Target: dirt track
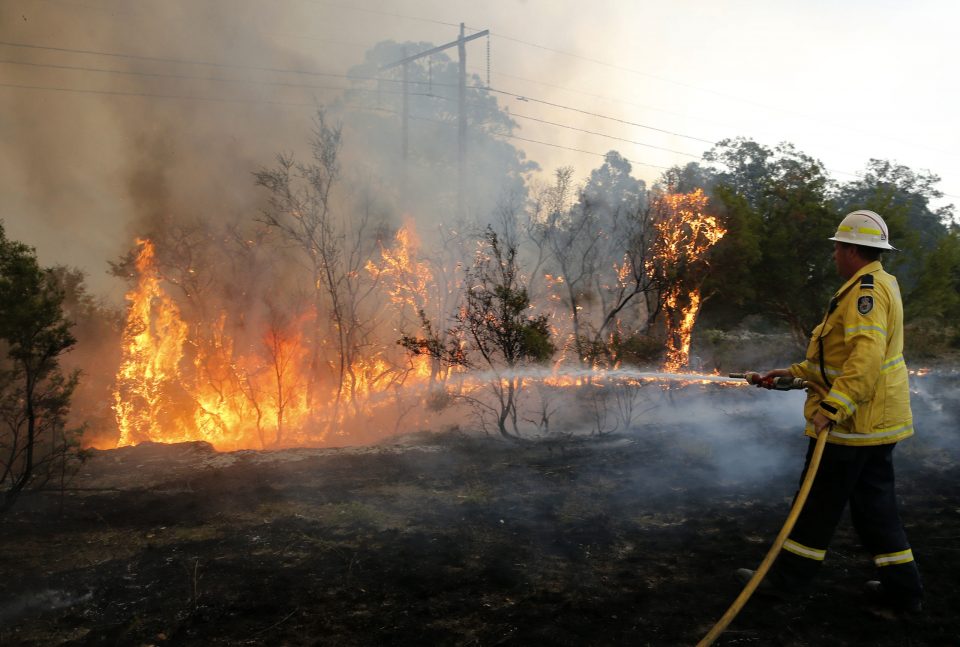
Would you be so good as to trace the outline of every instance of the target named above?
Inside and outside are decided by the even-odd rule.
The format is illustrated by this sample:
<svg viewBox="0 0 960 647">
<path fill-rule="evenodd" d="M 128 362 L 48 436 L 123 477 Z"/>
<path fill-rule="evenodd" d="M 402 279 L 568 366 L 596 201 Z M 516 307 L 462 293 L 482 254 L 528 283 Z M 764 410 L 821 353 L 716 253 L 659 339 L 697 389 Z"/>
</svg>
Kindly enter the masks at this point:
<svg viewBox="0 0 960 647">
<path fill-rule="evenodd" d="M 407 439 L 407 444 L 354 449 L 217 453 L 205 444 L 149 445 L 95 453 L 68 494 L 62 519 L 53 494 L 25 498 L 0 527 L 0 645 L 387 645 L 691 645 L 704 635 L 740 590 L 731 575 L 738 566 L 756 566 L 784 519 L 806 445 L 796 430 L 753 422 L 738 436 L 720 440 L 786 457 L 787 470 L 773 459 L 762 473 L 747 468 L 758 461 L 749 451 L 720 459 L 719 450 L 682 422 L 656 424 L 613 437 L 539 441 L 522 446 L 450 434 Z M 718 645 L 960 645 L 960 590 L 960 476 L 955 429 L 943 426 L 960 415 L 960 399 L 939 399 L 934 408 L 915 403 L 923 434 L 896 449 L 903 513 L 929 591 L 924 616 L 911 621 L 881 621 L 865 612 L 859 588 L 872 571 L 846 521 L 835 539 L 815 592 L 805 602 L 777 608 L 753 599 Z"/>
</svg>

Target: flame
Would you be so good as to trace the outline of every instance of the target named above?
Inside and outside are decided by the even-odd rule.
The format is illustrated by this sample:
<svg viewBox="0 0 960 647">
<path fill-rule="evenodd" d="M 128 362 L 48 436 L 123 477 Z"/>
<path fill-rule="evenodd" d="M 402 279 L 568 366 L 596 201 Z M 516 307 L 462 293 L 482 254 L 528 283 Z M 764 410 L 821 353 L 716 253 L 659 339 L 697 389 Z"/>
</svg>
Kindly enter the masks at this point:
<svg viewBox="0 0 960 647">
<path fill-rule="evenodd" d="M 118 447 L 148 441 L 171 443 L 204 439 L 220 450 L 274 447 L 322 443 L 330 429 L 350 416 L 368 413 L 378 395 L 403 382 L 423 382 L 437 378 L 437 367 L 429 357 L 419 356 L 399 363 L 381 351 L 370 352 L 352 362 L 340 388 L 335 384 L 315 389 L 317 380 L 311 381 L 307 330 L 316 325 L 317 312 L 309 312 L 296 319 L 270 315 L 261 325 L 259 336 L 242 349 L 230 335 L 230 314 L 222 311 L 214 322 L 187 324 L 178 303 L 167 293 L 157 265 L 154 245 L 150 240 L 137 239 L 137 284 L 126 296 L 128 311 L 123 337 L 122 359 L 115 381 L 113 409 L 119 430 Z M 418 320 L 418 313 L 429 306 L 427 294 L 433 278 L 428 266 L 416 259 L 417 242 L 412 227 L 406 226 L 398 232 L 393 245 L 382 247 L 380 263 L 368 263 L 366 269 L 396 307 L 392 311 L 396 319 Z M 339 393 L 345 393 L 349 407 L 332 406 Z"/>
<path fill-rule="evenodd" d="M 374 279 L 382 282 L 392 303 L 412 308 L 415 315 L 418 310 L 425 308 L 428 302 L 428 288 L 433 282 L 432 272 L 426 263 L 417 260 L 416 251 L 419 245 L 412 223 L 407 222 L 396 234 L 394 247 L 390 248 L 381 246 L 381 260 L 379 264 L 369 261 L 366 265 L 366 269 Z"/>
<path fill-rule="evenodd" d="M 667 354 L 663 369 L 669 372 L 677 372 L 689 364 L 689 354 L 692 331 L 702 302 L 700 290 L 706 264 L 704 253 L 727 234 L 715 217 L 704 214 L 708 199 L 701 189 L 689 193 L 667 194 L 661 198 L 658 207 L 659 217 L 655 223 L 659 236 L 654 252 L 654 258 L 647 270 L 661 273 L 672 272 L 677 268 L 685 268 L 684 281 L 672 280 L 666 281 L 667 288 L 662 296 L 665 323 L 667 331 Z"/>
<path fill-rule="evenodd" d="M 167 443 L 200 440 L 211 442 L 217 449 L 234 449 L 305 442 L 303 430 L 311 412 L 302 387 L 305 380 L 297 358 L 304 356 L 302 337 L 295 324 L 274 323 L 264 332 L 259 353 L 236 354 L 233 341 L 225 334 L 227 314 L 222 313 L 205 340 L 190 335 L 177 304 L 165 293 L 155 262 L 155 248 L 149 240 L 137 240 L 140 249 L 136 262 L 139 283 L 126 297 L 130 305 L 123 335 L 122 361 L 116 378 L 113 408 L 120 433 L 118 447 L 150 440 Z M 188 349 L 194 353 L 190 362 Z"/>
<path fill-rule="evenodd" d="M 330 350 L 314 333 L 323 314 L 311 309 L 288 317 L 272 310 L 258 320 L 250 313 L 217 312 L 213 317 L 198 321 L 167 292 L 151 240 L 138 239 L 135 287 L 127 293 L 128 313 L 122 339 L 122 356 L 113 394 L 113 409 L 119 430 L 118 447 L 146 441 L 166 442 L 207 441 L 219 450 L 228 450 L 324 444 L 332 431 L 343 429 L 349 420 L 367 420 L 401 386 L 430 386 L 447 378 L 436 361 L 423 354 L 409 358 L 388 346 L 370 346 L 344 370 L 343 383 L 319 380 L 317 366 L 311 367 L 313 343 Z M 419 244 L 413 227 L 409 222 L 398 230 L 394 239 L 381 245 L 379 257 L 366 263 L 363 270 L 390 307 L 381 313 L 382 338 L 396 338 L 401 327 L 419 326 L 422 311 L 433 321 L 443 320 L 444 270 L 418 258 Z M 703 253 L 726 233 L 712 217 L 703 214 L 707 197 L 699 192 L 664 196 L 656 225 L 661 240 L 647 271 L 704 264 Z M 681 285 L 674 280 L 662 297 L 669 334 L 667 370 L 674 372 L 688 363 L 690 336 L 702 301 L 697 272 L 690 272 L 694 279 Z M 548 387 L 603 387 L 606 381 L 643 381 L 648 378 L 615 376 L 605 372 L 620 367 L 595 365 L 590 369 L 565 374 L 564 367 L 573 353 L 566 319 L 572 315 L 552 309 L 547 311 L 556 337 L 567 337 L 551 374 L 523 379 L 524 383 L 535 380 Z M 612 263 L 608 283 L 624 286 L 635 269 L 627 258 Z M 560 302 L 563 277 L 545 275 L 547 307 Z M 483 383 L 460 374 L 456 386 L 464 393 L 481 388 Z M 463 286 L 451 284 L 450 293 Z"/>
<path fill-rule="evenodd" d="M 120 433 L 118 445 L 122 446 L 157 438 L 158 428 L 173 414 L 175 394 L 167 386 L 177 379 L 188 327 L 181 319 L 178 307 L 161 289 L 159 275 L 154 266 L 154 247 L 150 241 L 137 239 L 141 249 L 135 263 L 139 277 L 137 289 L 127 294 L 126 298 L 130 303 L 129 314 L 122 338 L 122 360 L 116 379 L 117 386 L 114 392 L 114 409 Z M 181 425 L 174 418 L 172 426 L 163 436 L 169 442 L 186 439 Z"/>
</svg>

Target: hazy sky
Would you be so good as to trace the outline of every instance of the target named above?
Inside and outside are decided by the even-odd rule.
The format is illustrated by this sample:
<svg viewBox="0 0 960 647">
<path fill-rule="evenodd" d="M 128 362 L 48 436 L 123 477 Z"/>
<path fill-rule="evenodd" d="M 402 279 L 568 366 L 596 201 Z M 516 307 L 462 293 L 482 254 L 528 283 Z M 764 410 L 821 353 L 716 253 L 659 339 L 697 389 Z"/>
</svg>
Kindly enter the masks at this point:
<svg viewBox="0 0 960 647">
<path fill-rule="evenodd" d="M 838 180 L 851 180 L 870 158 L 888 159 L 941 175 L 945 201 L 960 204 L 960 87 L 952 71 L 960 54 L 955 33 L 960 5 L 950 1 L 666 2 L 521 0 L 485 2 L 402 0 L 398 2 L 298 0 L 0 0 L 0 215 L 9 236 L 37 246 L 42 263 L 65 263 L 86 269 L 96 290 L 116 302 L 123 288 L 105 275 L 106 262 L 123 254 L 148 221 L 186 207 L 237 212 L 256 208 L 250 172 L 303 139 L 314 104 L 332 100 L 347 83 L 340 75 L 361 60 L 364 51 L 381 40 L 445 43 L 455 39 L 462 21 L 470 33 L 489 28 L 492 37 L 468 43 L 468 68 L 486 80 L 489 48 L 490 86 L 503 92 L 497 99 L 517 117 L 519 136 L 543 143 L 513 141 L 547 172 L 571 164 L 581 178 L 601 163 L 601 154 L 615 148 L 634 163 L 634 174 L 650 182 L 666 167 L 696 159 L 719 138 L 746 136 L 771 146 L 785 140 L 824 162 Z"/>
</svg>

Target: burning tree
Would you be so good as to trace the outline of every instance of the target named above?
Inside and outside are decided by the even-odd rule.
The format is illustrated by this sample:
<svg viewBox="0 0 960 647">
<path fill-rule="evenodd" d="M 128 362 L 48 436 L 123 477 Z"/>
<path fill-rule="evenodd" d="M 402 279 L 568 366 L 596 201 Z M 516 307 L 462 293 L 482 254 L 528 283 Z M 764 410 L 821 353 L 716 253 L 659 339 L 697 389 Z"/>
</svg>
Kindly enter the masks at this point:
<svg viewBox="0 0 960 647">
<path fill-rule="evenodd" d="M 701 288 L 709 266 L 705 252 L 725 235 L 725 231 L 714 217 L 704 214 L 708 199 L 703 192 L 699 189 L 687 194 L 668 194 L 658 197 L 653 206 L 654 224 L 659 234 L 654 244 L 653 256 L 648 263 L 648 270 L 660 286 L 660 305 L 664 314 L 667 337 L 667 355 L 665 366 L 666 370 L 677 371 L 688 364 L 691 333 L 702 301 Z"/>
<path fill-rule="evenodd" d="M 504 437 L 516 439 L 520 434 L 518 423 L 518 403 L 524 379 L 518 369 L 529 363 L 545 362 L 555 353 L 546 315 L 529 316 L 530 300 L 520 274 L 515 243 L 503 241 L 492 228 L 488 226 L 471 268 L 467 270 L 462 303 L 446 336 L 452 341 L 445 345 L 427 318 L 423 316 L 424 337 L 404 335 L 399 342 L 414 355 L 431 355 L 446 365 L 483 370 L 491 376 L 486 382 L 495 403 L 491 405 L 476 397 L 466 396 L 472 404 L 494 415 L 499 433 Z"/>
<path fill-rule="evenodd" d="M 701 190 L 686 194 L 662 194 L 650 199 L 642 183 L 629 180 L 629 163 L 611 151 L 603 167 L 592 174 L 590 183 L 578 190 L 573 187 L 570 168 L 557 171 L 555 184 L 539 193 L 524 228 L 535 252 L 536 265 L 547 268 L 547 299 L 560 306 L 550 311 L 556 334 L 565 336 L 579 361 L 598 366 L 615 366 L 624 361 L 647 359 L 655 343 L 648 332 L 663 313 L 668 345 L 668 367 L 686 363 L 685 352 L 700 301 L 700 287 L 707 274 L 706 251 L 724 235 L 715 217 L 703 215 L 708 200 Z"/>
<path fill-rule="evenodd" d="M 546 268 L 547 301 L 563 307 L 549 309 L 556 333 L 567 338 L 566 347 L 573 349 L 579 361 L 612 365 L 621 362 L 625 339 L 631 339 L 645 330 L 645 322 L 631 321 L 629 315 L 636 296 L 654 288 L 644 260 L 650 249 L 651 235 L 657 233 L 650 225 L 645 209 L 642 182 L 626 182 L 623 176 L 629 172 L 629 163 L 611 152 L 604 166 L 593 174 L 587 186 L 579 190 L 572 184 L 572 169 L 566 168 L 557 171 L 554 184 L 538 192 L 521 228 L 534 252 L 534 276 L 541 267 Z"/>
<path fill-rule="evenodd" d="M 335 387 L 334 410 L 330 421 L 336 421 L 345 395 L 349 404 L 358 405 L 358 398 L 371 377 L 376 378 L 384 372 L 367 373 L 359 372 L 363 349 L 370 345 L 373 328 L 370 309 L 376 306 L 375 281 L 365 280 L 365 267 L 374 253 L 377 237 L 371 230 L 373 217 L 369 204 L 347 217 L 336 213 L 333 193 L 340 171 L 341 131 L 339 127 L 329 125 L 322 110 L 317 116 L 312 141 L 312 160 L 307 163 L 296 162 L 291 156 L 279 155 L 277 168 L 256 172 L 256 182 L 270 192 L 270 209 L 263 214 L 264 222 L 279 231 L 302 250 L 310 268 L 317 320 L 311 345 L 312 354 L 308 399 L 313 402 L 322 363 L 321 350 L 331 338 L 336 351 L 333 369 Z M 324 330 L 321 324 L 320 312 L 329 313 L 329 326 Z"/>
<path fill-rule="evenodd" d="M 59 357 L 74 345 L 75 341 L 63 312 L 64 291 L 58 283 L 54 271 L 39 267 L 33 248 L 7 239 L 0 223 L 0 346 L 5 352 L 0 364 L 0 486 L 7 492 L 0 506 L 0 513 L 11 506 L 27 486 L 40 487 L 56 475 L 65 476 L 69 460 L 77 456 L 78 439 L 82 429 L 67 429 L 66 419 L 71 397 L 78 382 L 79 371 L 66 376 L 59 370 Z"/>
</svg>

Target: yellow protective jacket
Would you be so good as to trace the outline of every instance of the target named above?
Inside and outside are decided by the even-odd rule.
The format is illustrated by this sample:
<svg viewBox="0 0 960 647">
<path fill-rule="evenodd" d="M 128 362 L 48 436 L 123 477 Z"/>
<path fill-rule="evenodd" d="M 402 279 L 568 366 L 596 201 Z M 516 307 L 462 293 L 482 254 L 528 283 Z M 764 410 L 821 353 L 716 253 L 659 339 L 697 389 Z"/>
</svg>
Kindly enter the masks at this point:
<svg viewBox="0 0 960 647">
<path fill-rule="evenodd" d="M 837 444 L 863 446 L 893 443 L 913 435 L 912 416 L 909 399 L 908 372 L 903 356 L 903 307 L 896 278 L 884 271 L 879 261 L 865 265 L 835 293 L 824 321 L 813 330 L 804 362 L 791 365 L 790 370 L 793 375 L 819 384 L 830 392 L 824 399 L 811 388 L 805 404 L 806 436 L 817 436 L 811 421 L 818 409 L 834 422 L 827 441 Z"/>
</svg>

